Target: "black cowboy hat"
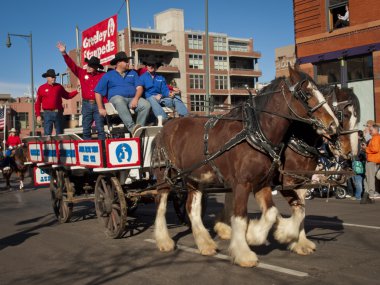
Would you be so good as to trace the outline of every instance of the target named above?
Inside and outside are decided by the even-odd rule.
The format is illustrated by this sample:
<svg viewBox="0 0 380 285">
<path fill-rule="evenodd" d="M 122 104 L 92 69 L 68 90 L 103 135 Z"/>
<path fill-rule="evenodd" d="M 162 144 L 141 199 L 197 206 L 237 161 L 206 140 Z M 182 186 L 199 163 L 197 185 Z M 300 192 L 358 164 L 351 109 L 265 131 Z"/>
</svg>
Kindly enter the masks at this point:
<svg viewBox="0 0 380 285">
<path fill-rule="evenodd" d="M 86 58 L 85 57 L 85 62 L 87 63 L 89 67 L 91 67 L 95 69 L 104 69 L 104 66 L 100 64 L 100 59 L 94 56 L 93 55 L 90 59 Z"/>
<path fill-rule="evenodd" d="M 157 69 L 162 66 L 163 66 L 163 63 L 161 62 L 143 62 L 144 65 L 149 66 L 153 66 L 157 68 Z"/>
<path fill-rule="evenodd" d="M 56 74 L 54 69 L 48 69 L 47 72 L 42 74 L 42 77 L 46 78 L 47 77 L 51 77 L 56 78 L 54 77 L 59 76 L 59 73 Z"/>
<path fill-rule="evenodd" d="M 111 66 L 112 65 L 116 65 L 118 62 L 123 61 L 129 61 L 127 60 L 134 58 L 132 57 L 127 56 L 125 52 L 123 51 L 120 52 L 116 53 L 115 58 L 110 61 Z"/>
</svg>

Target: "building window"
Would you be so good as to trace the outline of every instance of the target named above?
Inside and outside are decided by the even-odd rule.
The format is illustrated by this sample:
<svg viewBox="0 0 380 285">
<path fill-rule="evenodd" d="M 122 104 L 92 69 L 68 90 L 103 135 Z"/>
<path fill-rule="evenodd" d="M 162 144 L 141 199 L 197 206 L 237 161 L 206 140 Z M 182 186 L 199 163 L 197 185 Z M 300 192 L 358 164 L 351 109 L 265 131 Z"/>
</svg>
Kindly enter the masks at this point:
<svg viewBox="0 0 380 285">
<path fill-rule="evenodd" d="M 139 44 L 162 44 L 162 38 L 161 40 L 162 35 L 161 34 L 151 33 L 136 32 L 132 32 L 132 43 Z"/>
<path fill-rule="evenodd" d="M 349 82 L 356 81 L 369 79 L 373 79 L 373 64 L 372 55 L 366 55 L 368 56 L 363 56 L 359 57 L 349 58 L 346 60 L 347 64 L 347 77 Z"/>
<path fill-rule="evenodd" d="M 348 0 L 329 0 L 329 19 L 328 17 L 330 31 L 331 31 L 336 28 L 341 28 L 349 25 L 349 21 L 344 20 L 340 19 L 346 15 L 346 5 L 348 5 Z"/>
<path fill-rule="evenodd" d="M 228 68 L 227 57 L 218 56 L 214 56 L 214 68 L 217 70 L 227 70 Z"/>
<path fill-rule="evenodd" d="M 340 83 L 341 81 L 340 63 L 339 59 L 334 61 L 324 62 L 316 64 L 317 68 L 317 83 L 320 84 L 329 84 Z"/>
<path fill-rule="evenodd" d="M 203 69 L 204 67 L 203 63 L 203 59 L 202 55 L 194 54 L 190 54 L 189 57 L 189 68 L 198 69 Z"/>
<path fill-rule="evenodd" d="M 203 40 L 201 35 L 189 34 L 188 37 L 188 45 L 189 49 L 203 49 Z"/>
<path fill-rule="evenodd" d="M 212 112 L 217 111 L 226 110 L 225 105 L 224 105 L 227 98 L 227 96 L 212 95 L 211 98 L 211 109 L 210 109 Z"/>
<path fill-rule="evenodd" d="M 213 46 L 215 51 L 227 51 L 227 42 L 226 38 L 222 37 L 214 37 L 213 40 Z"/>
<path fill-rule="evenodd" d="M 189 76 L 190 80 L 190 89 L 203 89 L 203 80 L 204 76 L 202 75 L 194 74 L 192 74 Z"/>
<path fill-rule="evenodd" d="M 229 50 L 232 51 L 248 52 L 248 45 L 247 43 L 237 42 L 230 41 L 229 44 Z"/>
<path fill-rule="evenodd" d="M 243 104 L 248 98 L 247 96 L 231 96 L 231 104 L 234 106 L 238 106 Z"/>
<path fill-rule="evenodd" d="M 191 111 L 200 112 L 204 112 L 205 110 L 205 95 L 190 95 L 191 107 Z"/>
<path fill-rule="evenodd" d="M 227 76 L 215 76 L 215 89 L 219 90 L 223 90 L 228 89 L 228 85 Z"/>
<path fill-rule="evenodd" d="M 233 81 L 232 79 L 231 82 L 231 89 L 245 89 L 247 85 L 248 87 L 249 88 L 254 88 L 254 80 L 250 79 L 251 78 L 238 77 L 234 77 Z"/>
<path fill-rule="evenodd" d="M 16 119 L 18 123 L 18 129 L 25 129 L 29 127 L 29 113 L 25 112 L 18 112 L 16 118 Z"/>
</svg>

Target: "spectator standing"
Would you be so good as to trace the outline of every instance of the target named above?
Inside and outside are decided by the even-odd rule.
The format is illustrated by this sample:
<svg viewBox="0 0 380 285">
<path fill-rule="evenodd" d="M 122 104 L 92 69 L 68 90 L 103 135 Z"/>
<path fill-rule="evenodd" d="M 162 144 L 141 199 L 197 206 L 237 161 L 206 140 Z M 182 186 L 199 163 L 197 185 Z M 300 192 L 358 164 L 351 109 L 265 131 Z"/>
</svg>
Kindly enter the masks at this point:
<svg viewBox="0 0 380 285">
<path fill-rule="evenodd" d="M 70 99 L 74 97 L 78 94 L 77 90 L 71 92 L 67 92 L 61 84 L 56 83 L 56 77 L 60 74 L 56 74 L 54 69 L 48 69 L 47 72 L 42 74 L 42 77 L 46 78 L 47 82 L 39 87 L 37 93 L 37 99 L 35 103 L 35 111 L 38 123 L 42 122 L 41 121 L 41 107 L 42 105 L 44 120 L 44 135 L 52 135 L 53 125 L 55 126 L 56 135 L 63 133 L 63 113 L 62 98 L 66 99 Z"/>
<path fill-rule="evenodd" d="M 91 140 L 91 128 L 94 121 L 96 126 L 99 140 L 105 140 L 104 123 L 104 118 L 99 113 L 95 98 L 95 93 L 94 89 L 101 78 L 105 73 L 98 70 L 103 70 L 104 66 L 100 64 L 100 59 L 94 56 L 89 59 L 85 59 L 87 66 L 86 70 L 76 65 L 66 52 L 66 46 L 60 42 L 57 45 L 58 50 L 60 51 L 67 65 L 74 74 L 76 75 L 80 82 L 82 94 L 82 117 L 83 135 L 83 139 L 87 140 Z"/>
<path fill-rule="evenodd" d="M 174 107 L 180 116 L 184 116 L 188 115 L 188 111 L 181 99 L 174 91 L 170 91 L 167 85 L 166 81 L 164 77 L 156 73 L 157 69 L 160 65 L 159 63 L 146 63 L 147 72 L 143 73 L 140 78 L 144 88 L 144 97 L 148 100 L 152 107 L 153 112 L 156 117 L 161 116 L 164 120 L 168 118 L 168 116 L 163 109 L 162 106 L 169 107 Z"/>
<path fill-rule="evenodd" d="M 380 161 L 380 142 L 379 125 L 374 124 L 370 129 L 371 140 L 369 142 L 367 147 L 365 147 L 365 151 L 367 156 L 366 169 L 366 177 L 364 182 L 365 190 L 369 195 L 370 198 L 380 198 L 380 194 L 376 192 L 375 183 L 375 179 L 376 173 L 379 167 Z M 364 145 L 363 148 L 364 150 Z"/>
<path fill-rule="evenodd" d="M 373 120 L 368 120 L 364 126 L 363 124 L 364 128 L 363 133 L 365 140 L 366 143 L 368 143 L 371 138 L 370 131 L 370 130 L 375 123 Z"/>
<path fill-rule="evenodd" d="M 108 101 L 113 104 L 125 126 L 133 136 L 136 130 L 140 127 L 145 125 L 150 111 L 150 104 L 143 97 L 142 99 L 143 89 L 142 84 L 136 71 L 129 69 L 129 58 L 124 51 L 116 53 L 115 58 L 109 63 L 112 65 L 117 65 L 115 69 L 108 72 L 100 79 L 95 89 L 96 100 L 100 115 L 106 116 L 106 111 L 103 104 L 102 96 L 108 96 Z M 134 110 L 137 114 L 136 124 L 133 120 L 130 109 Z"/>
<path fill-rule="evenodd" d="M 350 199 L 355 200 L 361 200 L 361 196 L 363 191 L 363 181 L 365 172 L 365 168 L 364 165 L 366 161 L 366 154 L 364 150 L 366 146 L 365 140 L 362 131 L 359 131 L 358 136 L 359 134 L 359 140 L 358 144 L 360 148 L 357 156 L 353 158 L 352 166 L 353 172 L 354 170 L 355 175 L 350 178 L 351 181 L 355 188 L 355 196 Z"/>
</svg>

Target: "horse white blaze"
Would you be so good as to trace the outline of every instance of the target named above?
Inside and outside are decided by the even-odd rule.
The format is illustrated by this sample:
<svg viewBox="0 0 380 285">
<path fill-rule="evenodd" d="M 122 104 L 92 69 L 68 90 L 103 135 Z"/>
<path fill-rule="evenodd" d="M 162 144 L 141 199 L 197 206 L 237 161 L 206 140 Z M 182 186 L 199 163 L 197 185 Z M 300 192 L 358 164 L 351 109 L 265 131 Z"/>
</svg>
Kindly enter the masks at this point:
<svg viewBox="0 0 380 285">
<path fill-rule="evenodd" d="M 358 152 L 358 133 L 356 132 L 354 132 L 349 135 L 350 138 L 351 150 L 353 156 L 356 156 Z M 348 105 L 348 109 L 351 113 L 352 114 L 350 119 L 349 122 L 349 130 L 354 130 L 357 126 L 357 119 L 358 119 L 355 115 L 354 108 L 351 104 L 349 107 Z"/>
<path fill-rule="evenodd" d="M 157 247 L 158 247 L 160 251 L 170 251 L 174 249 L 174 241 L 170 238 L 167 226 L 165 214 L 166 214 L 167 203 L 168 193 L 162 193 L 161 196 L 156 216 L 154 234 L 156 241 Z"/>
<path fill-rule="evenodd" d="M 195 193 L 192 197 L 191 210 L 188 214 L 191 222 L 192 230 L 195 241 L 199 250 L 202 255 L 212 255 L 216 253 L 216 249 L 217 247 L 215 243 L 206 229 L 203 224 L 201 216 L 202 208 L 201 202 L 202 200 L 202 192 L 196 190 Z"/>
<path fill-rule="evenodd" d="M 232 233 L 230 245 L 229 249 L 233 262 L 241 266 L 246 267 L 252 267 L 257 265 L 258 259 L 255 253 L 251 251 L 248 245 L 246 240 L 247 224 L 247 219 L 242 217 L 238 217 L 232 216 L 231 219 Z"/>
<path fill-rule="evenodd" d="M 308 88 L 311 88 L 312 90 L 313 95 L 316 97 L 319 103 L 326 101 L 325 98 L 322 93 L 318 90 L 316 86 L 310 82 L 309 83 Z M 334 113 L 330 107 L 327 103 L 326 103 L 321 106 L 330 114 L 330 116 L 333 118 L 336 125 L 337 128 L 339 126 L 339 122 Z M 328 125 L 327 127 L 329 127 Z"/>
<path fill-rule="evenodd" d="M 262 215 L 259 220 L 251 220 L 249 224 L 246 236 L 249 245 L 260 245 L 265 243 L 267 239 L 268 234 L 273 225 L 276 221 L 279 214 L 278 210 L 276 207 L 272 207 L 264 213 Z"/>
</svg>

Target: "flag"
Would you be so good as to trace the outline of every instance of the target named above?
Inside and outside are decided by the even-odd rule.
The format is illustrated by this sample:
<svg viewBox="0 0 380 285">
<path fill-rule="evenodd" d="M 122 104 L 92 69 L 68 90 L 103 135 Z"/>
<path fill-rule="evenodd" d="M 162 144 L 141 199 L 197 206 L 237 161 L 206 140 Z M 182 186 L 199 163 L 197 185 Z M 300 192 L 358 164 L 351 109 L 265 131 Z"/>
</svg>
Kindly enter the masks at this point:
<svg viewBox="0 0 380 285">
<path fill-rule="evenodd" d="M 5 109 L 5 107 L 1 108 L 0 109 L 0 130 L 4 129 L 5 119 L 4 113 Z"/>
</svg>

